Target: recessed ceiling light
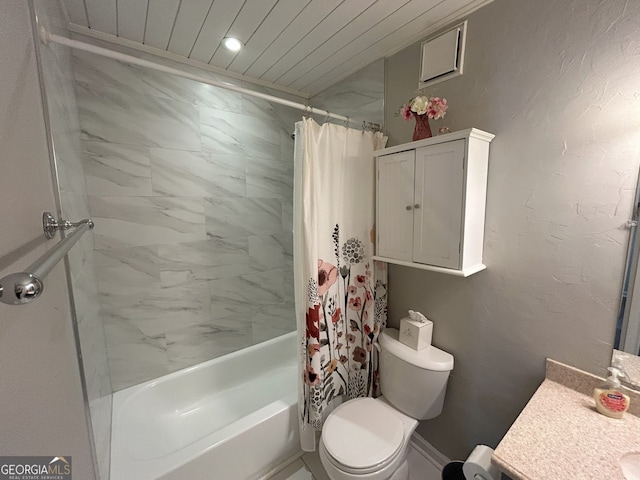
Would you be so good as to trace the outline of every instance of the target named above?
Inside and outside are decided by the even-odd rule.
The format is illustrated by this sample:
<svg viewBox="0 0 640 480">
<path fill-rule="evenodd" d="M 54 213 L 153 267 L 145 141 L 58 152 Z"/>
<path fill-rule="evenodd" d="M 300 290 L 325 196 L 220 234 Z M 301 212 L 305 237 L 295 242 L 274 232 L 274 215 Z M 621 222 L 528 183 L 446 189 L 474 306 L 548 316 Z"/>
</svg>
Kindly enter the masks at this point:
<svg viewBox="0 0 640 480">
<path fill-rule="evenodd" d="M 241 41 L 235 38 L 231 37 L 227 37 L 223 39 L 223 45 L 228 49 L 231 51 L 235 52 L 239 51 L 242 47 L 243 45 Z"/>
</svg>

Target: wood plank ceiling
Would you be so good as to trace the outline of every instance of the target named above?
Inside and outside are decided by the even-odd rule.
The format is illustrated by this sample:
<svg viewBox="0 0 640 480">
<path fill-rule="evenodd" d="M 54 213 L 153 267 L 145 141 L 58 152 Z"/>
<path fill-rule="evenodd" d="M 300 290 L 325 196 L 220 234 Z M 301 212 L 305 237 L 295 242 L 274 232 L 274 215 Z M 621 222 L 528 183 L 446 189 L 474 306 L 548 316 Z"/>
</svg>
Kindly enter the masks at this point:
<svg viewBox="0 0 640 480">
<path fill-rule="evenodd" d="M 318 93 L 377 59 L 390 55 L 491 0 L 63 0 L 73 30 L 120 43 L 124 39 L 128 45 L 157 53 L 167 52 L 199 63 L 215 71 L 225 71 L 238 78 L 258 79 L 261 84 L 307 97 Z M 238 38 L 246 46 L 238 53 L 231 53 L 220 44 L 227 35 Z"/>
</svg>

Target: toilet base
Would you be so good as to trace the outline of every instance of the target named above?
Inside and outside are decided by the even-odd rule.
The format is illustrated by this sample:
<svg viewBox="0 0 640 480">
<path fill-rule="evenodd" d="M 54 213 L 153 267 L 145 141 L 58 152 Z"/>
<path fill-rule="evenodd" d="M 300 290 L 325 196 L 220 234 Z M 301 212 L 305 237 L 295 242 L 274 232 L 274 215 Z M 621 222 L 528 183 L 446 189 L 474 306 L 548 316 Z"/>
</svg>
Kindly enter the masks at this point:
<svg viewBox="0 0 640 480">
<path fill-rule="evenodd" d="M 330 480 L 409 480 L 409 470 L 407 458 L 407 451 L 408 443 L 404 446 L 402 451 L 396 460 L 379 471 L 360 475 L 346 472 L 340 470 L 328 459 L 326 451 L 321 439 L 318 448 L 321 462 Z"/>
<path fill-rule="evenodd" d="M 405 458 L 402 463 L 390 479 L 391 480 L 408 480 L 409 478 L 409 469 L 408 462 L 407 458 Z"/>
</svg>

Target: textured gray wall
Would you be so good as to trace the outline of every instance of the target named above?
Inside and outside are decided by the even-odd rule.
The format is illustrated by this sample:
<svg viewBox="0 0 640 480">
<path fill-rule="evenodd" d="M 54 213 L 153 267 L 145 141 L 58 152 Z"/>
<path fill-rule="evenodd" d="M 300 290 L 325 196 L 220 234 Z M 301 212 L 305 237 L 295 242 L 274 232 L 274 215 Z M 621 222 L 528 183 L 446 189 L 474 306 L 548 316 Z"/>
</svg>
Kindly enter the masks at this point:
<svg viewBox="0 0 640 480">
<path fill-rule="evenodd" d="M 48 276 L 44 295 L 32 304 L 25 306 L 0 305 L 0 403 L 2 410 L 0 417 L 0 455 L 69 455 L 73 457 L 74 479 L 94 479 L 89 436 L 81 387 L 64 268 L 61 262 Z M 55 212 L 55 207 L 33 43 L 27 4 L 25 0 L 3 0 L 0 4 L 0 112 L 0 202 L 3 206 L 0 215 L 0 277 L 26 267 L 56 241 L 47 242 L 43 237 L 40 217 L 45 210 Z"/>
<path fill-rule="evenodd" d="M 474 127 L 495 133 L 490 156 L 484 259 L 489 269 L 466 279 L 395 266 L 390 269 L 389 317 L 391 326 L 410 308 L 421 311 L 434 321 L 434 344 L 454 354 L 455 364 L 442 416 L 419 425 L 418 432 L 451 458 L 464 458 L 477 442 L 495 446 L 544 377 L 544 357 L 550 357 L 601 375 L 611 354 L 628 234 L 622 225 L 630 216 L 640 154 L 640 48 L 636 38 L 640 11 L 639 2 L 580 0 L 555 1 L 497 0 L 469 16 L 465 74 L 425 91 L 447 97 L 450 107 L 445 119 L 433 123 L 434 131 L 445 124 L 454 131 Z M 420 55 L 418 43 L 387 59 L 385 123 L 391 146 L 410 141 L 413 126 L 392 114 L 416 91 Z"/>
</svg>

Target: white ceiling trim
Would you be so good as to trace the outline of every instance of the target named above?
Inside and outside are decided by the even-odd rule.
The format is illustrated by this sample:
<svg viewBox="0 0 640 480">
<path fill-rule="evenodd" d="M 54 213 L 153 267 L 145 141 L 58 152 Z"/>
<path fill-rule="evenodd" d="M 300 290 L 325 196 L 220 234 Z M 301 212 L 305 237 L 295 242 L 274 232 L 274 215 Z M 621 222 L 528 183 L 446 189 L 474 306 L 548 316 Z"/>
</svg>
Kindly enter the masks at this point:
<svg viewBox="0 0 640 480">
<path fill-rule="evenodd" d="M 172 52 L 163 50 L 119 37 L 105 33 L 75 24 L 71 23 L 68 26 L 69 31 L 83 35 L 113 44 L 133 49 L 138 51 L 206 70 L 211 72 L 279 91 L 304 98 L 310 98 L 311 94 L 277 84 L 247 76 L 206 63 L 188 58 Z"/>
<path fill-rule="evenodd" d="M 394 43 L 392 48 L 383 48 L 380 54 L 376 55 L 368 55 L 369 50 L 376 50 L 377 43 L 360 52 L 355 56 L 337 65 L 324 73 L 312 82 L 307 82 L 303 87 L 308 89 L 312 96 L 341 81 L 373 62 L 372 57 L 379 58 L 388 57 L 402 50 L 415 43 L 436 33 L 444 27 L 459 21 L 478 9 L 492 2 L 494 0 L 475 0 L 452 12 L 435 23 L 413 35 L 406 40 L 400 43 Z M 304 77 L 303 75 L 291 84 L 299 83 Z M 358 55 L 362 55 L 363 61 L 357 62 Z M 397 29 L 396 31 L 388 35 L 393 35 L 397 33 Z M 349 67 L 343 68 L 347 63 Z M 418 83 L 418 79 L 416 75 L 416 84 Z M 418 58 L 415 62 L 419 62 Z"/>
<path fill-rule="evenodd" d="M 458 9 L 435 23 L 425 30 L 409 38 L 405 41 L 396 45 L 394 48 L 389 49 L 385 52 L 384 57 L 390 56 L 417 42 L 430 36 L 442 28 L 458 21 L 469 15 L 480 8 L 493 2 L 493 0 L 473 0 L 473 1 Z"/>
<path fill-rule="evenodd" d="M 325 42 L 334 36 L 360 15 L 374 4 L 376 0 L 361 0 L 357 2 L 344 2 L 337 7 L 302 38 L 287 52 L 287 54 L 271 65 L 260 77 L 261 78 L 273 81 L 277 81 L 287 72 L 301 61 L 312 54 Z"/>
<path fill-rule="evenodd" d="M 349 44 L 355 41 L 360 37 L 375 29 L 390 16 L 395 15 L 397 11 L 406 7 L 412 0 L 377 0 L 374 4 L 360 15 L 354 18 L 344 27 L 330 38 L 328 38 L 312 52 L 277 79 L 278 83 L 289 86 L 291 88 L 304 89 L 299 85 L 292 85 L 319 65 Z"/>
<path fill-rule="evenodd" d="M 273 57 L 270 63 L 263 65 L 268 70 L 283 62 L 288 64 L 293 63 L 288 70 L 281 72 L 276 79 L 273 74 L 260 78 L 253 76 L 255 70 L 261 71 L 257 64 L 265 63 L 270 55 L 265 55 L 274 47 L 281 35 L 271 40 L 271 44 L 254 58 L 250 68 L 243 68 L 244 72 L 235 71 L 239 65 L 233 63 L 234 57 L 227 55 L 222 63 L 233 70 L 206 62 L 213 62 L 214 53 L 210 53 L 206 58 L 196 59 L 193 50 L 199 45 L 197 40 L 194 44 L 189 57 L 168 50 L 171 45 L 171 34 L 167 39 L 168 23 L 156 43 L 166 45 L 167 49 L 159 48 L 85 26 L 73 23 L 64 0 L 60 2 L 69 21 L 69 30 L 96 39 L 188 65 L 197 67 L 211 72 L 303 98 L 308 98 L 319 93 L 329 87 L 348 77 L 362 68 L 377 60 L 394 54 L 410 45 L 435 33 L 447 25 L 460 20 L 493 0 L 443 0 L 436 8 L 448 3 L 455 9 L 444 17 L 416 32 L 416 27 L 426 22 L 415 20 L 413 29 L 416 33 L 405 39 L 396 31 L 386 35 L 387 41 L 379 40 L 347 59 L 344 54 L 335 56 L 331 55 L 318 63 L 312 68 L 318 75 L 312 78 L 311 71 L 303 73 L 299 67 L 295 74 L 297 63 L 307 63 L 302 59 L 296 63 L 289 59 L 281 58 L 273 64 Z M 166 11 L 170 5 L 175 18 L 171 26 L 173 31 L 179 15 L 179 7 L 183 0 L 161 0 L 167 6 Z M 243 27 L 255 30 L 251 36 L 260 30 L 260 25 L 255 26 L 256 18 L 248 17 L 244 23 L 251 24 Z M 117 0 L 105 0 L 102 4 L 102 9 L 108 9 L 108 5 L 115 4 Z M 88 1 L 94 4 L 103 0 L 67 0 L 76 3 Z M 207 16 L 200 30 L 205 27 L 211 13 L 210 8 Z M 237 0 L 222 0 L 234 6 Z M 262 14 L 264 23 L 270 11 Z M 348 43 L 336 51 L 350 48 Z M 224 36 L 225 32 L 217 32 L 216 36 Z M 274 83 L 280 79 L 285 80 L 283 84 Z M 322 69 L 321 65 L 326 62 L 328 68 Z M 349 43 L 357 43 L 357 39 L 352 38 Z M 276 0 L 269 0 L 269 5 L 275 4 Z M 205 4 L 209 0 L 199 0 Z M 239 13 L 232 9 L 229 13 Z M 201 32 L 196 39 L 200 41 Z M 366 3 L 373 0 L 361 0 Z M 463 5 L 456 9 L 456 4 Z M 238 28 L 243 28 L 240 21 Z M 342 0 L 334 0 L 341 4 Z M 296 44 L 290 48 L 295 50 Z M 212 0 L 212 6 L 216 3 Z M 108 23 L 107 19 L 102 21 Z M 90 18 L 88 24 L 91 25 Z"/>
</svg>

